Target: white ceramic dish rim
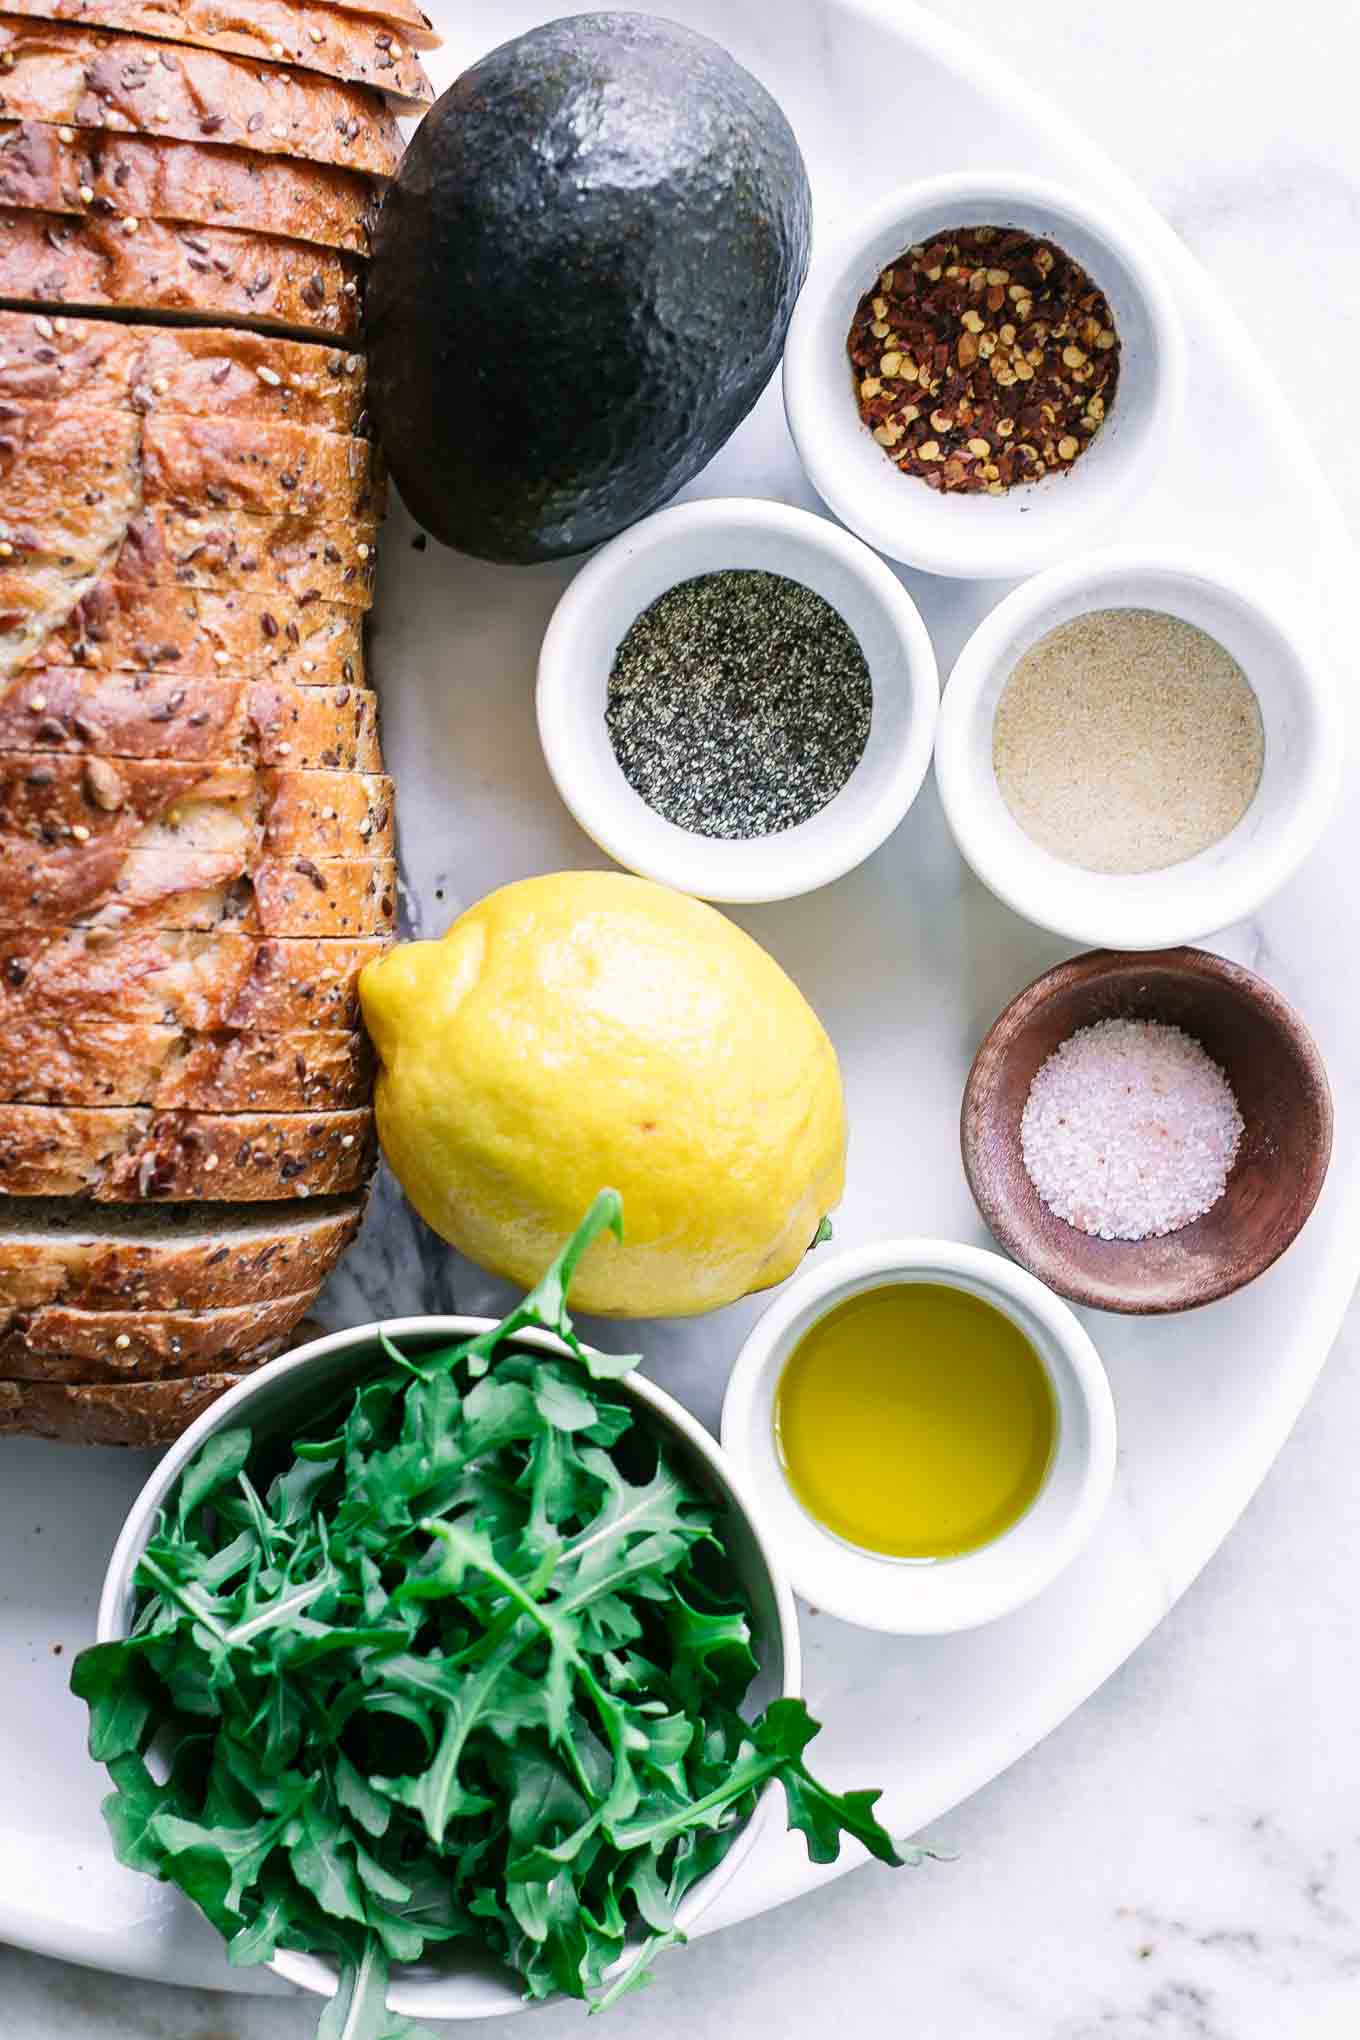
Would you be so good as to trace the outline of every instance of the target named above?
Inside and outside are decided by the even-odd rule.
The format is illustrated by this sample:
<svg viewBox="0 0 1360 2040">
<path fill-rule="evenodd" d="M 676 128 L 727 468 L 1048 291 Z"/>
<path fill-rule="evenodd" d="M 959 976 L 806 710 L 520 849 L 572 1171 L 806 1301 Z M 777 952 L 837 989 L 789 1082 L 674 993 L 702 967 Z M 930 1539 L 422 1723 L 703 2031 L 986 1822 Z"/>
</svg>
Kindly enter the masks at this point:
<svg viewBox="0 0 1360 2040">
<path fill-rule="evenodd" d="M 1129 545 L 1102 548 L 1032 578 L 1003 599 L 984 619 L 962 649 L 946 684 L 936 742 L 936 780 L 947 821 L 963 856 L 983 884 L 1016 913 L 1079 944 L 1119 949 L 1157 949 L 1197 941 L 1252 914 L 1284 885 L 1316 844 L 1339 797 L 1345 740 L 1341 709 L 1328 667 L 1306 621 L 1250 587 L 1240 569 L 1216 557 Z M 1180 601 L 1189 609 L 1216 605 L 1237 611 L 1247 633 L 1281 648 L 1291 669 L 1279 694 L 1297 708 L 1307 742 L 1301 770 L 1287 789 L 1268 742 L 1261 784 L 1248 812 L 1227 838 L 1185 863 L 1132 877 L 1082 871 L 1041 848 L 1025 834 L 1000 797 L 991 763 L 991 695 L 1023 646 L 1031 646 L 1079 603 L 1083 608 L 1144 607 L 1177 613 Z M 1274 831 L 1264 844 L 1254 831 L 1264 818 Z"/>
<path fill-rule="evenodd" d="M 846 526 L 887 556 L 932 574 L 963 579 L 1015 578 L 1038 571 L 1115 522 L 1145 492 L 1174 438 L 1187 384 L 1187 347 L 1181 315 L 1139 221 L 1026 172 L 1004 168 L 937 175 L 898 188 L 817 253 L 790 327 L 783 368 L 785 410 L 795 446 L 814 488 Z M 1070 471 L 1011 491 L 1007 497 L 945 496 L 897 472 L 873 443 L 858 414 L 844 349 L 851 311 L 879 269 L 906 245 L 946 224 L 985 223 L 1022 225 L 1063 243 L 1064 233 L 1104 253 L 1146 332 L 1146 346 L 1125 348 L 1121 385 L 1105 428 Z"/>
<path fill-rule="evenodd" d="M 1096 1346 L 1070 1307 L 1042 1282 L 997 1252 L 953 1241 L 908 1236 L 848 1250 L 802 1273 L 762 1315 L 739 1353 L 723 1402 L 722 1444 L 759 1500 L 783 1549 L 798 1593 L 813 1604 L 859 1626 L 894 1634 L 931 1637 L 979 1627 L 1015 1611 L 1048 1587 L 1075 1559 L 1094 1531 L 1111 1493 L 1116 1462 L 1117 1426 L 1112 1392 Z M 1038 1498 L 1009 1531 L 971 1554 L 932 1564 L 905 1563 L 856 1549 L 817 1524 L 791 1492 L 773 1446 L 773 1405 L 782 1368 L 801 1335 L 848 1296 L 901 1282 L 940 1282 L 988 1300 L 1031 1338 L 1058 1401 L 1059 1428 L 1052 1461 Z"/>
<path fill-rule="evenodd" d="M 133 1568 L 152 1530 L 156 1515 L 188 1463 L 214 1434 L 236 1422 L 247 1422 L 251 1403 L 279 1379 L 312 1368 L 321 1373 L 327 1361 L 374 1343 L 380 1330 L 395 1342 L 405 1337 L 462 1339 L 493 1327 L 495 1319 L 447 1313 L 386 1319 L 324 1336 L 265 1365 L 207 1409 L 160 1460 L 132 1503 L 109 1560 L 98 1603 L 96 1637 L 101 1643 L 122 1637 Z M 632 1399 L 683 1439 L 740 1511 L 767 1577 L 777 1619 L 782 1660 L 781 1697 L 798 1698 L 802 1684 L 801 1637 L 792 1590 L 741 1474 L 710 1433 L 682 1405 L 635 1370 L 609 1385 Z M 388 1990 L 389 2009 L 412 2018 L 456 2020 L 508 2015 L 526 2008 L 512 1989 L 490 2002 L 459 2002 L 464 1982 L 457 1976 L 398 1974 Z M 740 1872 L 756 1843 L 778 1788 L 771 1782 L 723 1860 L 684 1897 L 676 1919 L 688 1933 Z M 338 1984 L 335 1967 L 321 1957 L 285 1951 L 267 1966 L 282 1979 L 312 1993 L 333 1998 Z M 568 1351 L 553 1334 L 530 1328 L 515 1334 L 515 1342 L 558 1354 Z"/>
<path fill-rule="evenodd" d="M 939 672 L 930 634 L 905 587 L 868 546 L 825 516 L 762 498 L 711 498 L 663 509 L 604 546 L 580 571 L 560 599 L 544 638 L 538 665 L 537 714 L 543 753 L 561 797 L 585 832 L 615 861 L 636 874 L 718 903 L 751 904 L 800 896 L 840 878 L 880 847 L 906 815 L 925 779 L 932 756 L 939 697 Z M 905 698 L 889 710 L 905 722 L 876 770 L 877 788 L 865 794 L 866 768 L 876 749 L 874 730 L 864 759 L 832 801 L 806 823 L 759 840 L 731 841 L 701 838 L 658 816 L 629 785 L 606 739 L 591 745 L 582 730 L 602 723 L 608 668 L 584 649 L 607 605 L 620 599 L 630 622 L 671 582 L 655 570 L 660 561 L 683 550 L 689 561 L 675 578 L 751 563 L 754 547 L 766 568 L 809 579 L 821 566 L 842 581 L 895 647 L 895 668 L 874 657 L 875 721 L 882 721 L 884 685 L 902 684 Z"/>
</svg>

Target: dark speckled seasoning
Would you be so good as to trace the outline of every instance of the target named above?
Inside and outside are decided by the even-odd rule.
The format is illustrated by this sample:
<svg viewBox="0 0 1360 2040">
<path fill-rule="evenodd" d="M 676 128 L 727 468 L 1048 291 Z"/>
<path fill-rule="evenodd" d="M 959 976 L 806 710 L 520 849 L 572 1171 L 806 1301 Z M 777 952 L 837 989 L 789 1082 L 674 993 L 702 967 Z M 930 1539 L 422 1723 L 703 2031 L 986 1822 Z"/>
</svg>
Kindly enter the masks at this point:
<svg viewBox="0 0 1360 2040">
<path fill-rule="evenodd" d="M 690 579 L 667 591 L 636 619 L 618 648 L 608 688 L 606 722 L 616 757 L 629 784 L 665 819 L 698 835 L 735 841 L 778 833 L 812 818 L 839 792 L 864 754 L 872 717 L 872 681 L 861 645 L 839 612 L 813 591 L 793 579 L 758 570 L 729 570 Z"/>
</svg>

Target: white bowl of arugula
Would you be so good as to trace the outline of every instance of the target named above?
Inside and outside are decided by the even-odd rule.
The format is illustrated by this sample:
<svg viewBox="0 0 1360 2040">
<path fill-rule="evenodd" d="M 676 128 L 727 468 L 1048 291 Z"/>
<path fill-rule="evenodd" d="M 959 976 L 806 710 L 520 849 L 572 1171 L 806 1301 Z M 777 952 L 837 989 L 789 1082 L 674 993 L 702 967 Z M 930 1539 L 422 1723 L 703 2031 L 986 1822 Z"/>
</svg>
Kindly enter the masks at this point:
<svg viewBox="0 0 1360 2040">
<path fill-rule="evenodd" d="M 131 1511 L 106 1573 L 95 1644 L 75 1662 L 73 1688 L 90 1706 L 90 1751 L 114 1779 L 104 1810 L 120 1861 L 178 1885 L 224 1934 L 233 1964 L 261 1963 L 328 2000 L 317 2037 L 419 2035 L 417 2020 L 486 2017 L 561 1993 L 604 2007 L 644 1978 L 649 1958 L 684 1935 L 741 1865 L 777 1782 L 815 1860 L 833 1860 L 845 1831 L 886 1863 L 899 1860 L 866 1792 L 831 1793 L 809 1775 L 802 1754 L 817 1729 L 799 1697 L 800 1643 L 792 1593 L 726 1455 L 701 1426 L 622 1358 L 582 1346 L 565 1305 L 574 1263 L 606 1225 L 622 1235 L 619 1198 L 605 1191 L 542 1282 L 506 1319 L 412 1318 L 326 1337 L 262 1369 L 202 1416 L 158 1467 Z"/>
</svg>

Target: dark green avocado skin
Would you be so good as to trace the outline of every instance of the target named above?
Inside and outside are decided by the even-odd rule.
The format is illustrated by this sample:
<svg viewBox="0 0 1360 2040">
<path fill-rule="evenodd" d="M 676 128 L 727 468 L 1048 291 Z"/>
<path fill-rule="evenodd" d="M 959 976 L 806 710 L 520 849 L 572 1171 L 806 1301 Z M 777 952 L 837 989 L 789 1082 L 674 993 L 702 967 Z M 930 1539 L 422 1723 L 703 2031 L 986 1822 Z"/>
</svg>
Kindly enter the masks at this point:
<svg viewBox="0 0 1360 2040">
<path fill-rule="evenodd" d="M 526 563 L 573 555 L 603 542 L 661 505 L 705 466 L 750 411 L 777 365 L 809 257 L 811 202 L 804 162 L 789 123 L 766 90 L 715 43 L 675 24 L 637 14 L 589 14 L 558 20 L 499 48 L 462 75 L 425 116 L 382 207 L 367 290 L 371 411 L 393 475 L 412 514 L 445 545 L 494 561 Z"/>
</svg>

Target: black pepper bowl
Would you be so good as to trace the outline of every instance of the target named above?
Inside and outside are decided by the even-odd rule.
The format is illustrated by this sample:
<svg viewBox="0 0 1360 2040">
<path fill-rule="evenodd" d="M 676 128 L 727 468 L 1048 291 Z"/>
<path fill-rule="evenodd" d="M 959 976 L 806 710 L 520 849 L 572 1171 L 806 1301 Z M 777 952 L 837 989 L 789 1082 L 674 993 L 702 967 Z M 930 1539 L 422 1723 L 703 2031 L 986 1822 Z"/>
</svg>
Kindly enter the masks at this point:
<svg viewBox="0 0 1360 2040">
<path fill-rule="evenodd" d="M 751 499 L 713 499 L 664 510 L 607 545 L 581 570 L 558 604 L 543 643 L 538 672 L 538 721 L 546 761 L 562 798 L 586 833 L 617 862 L 637 874 L 711 901 L 750 903 L 795 897 L 840 878 L 877 849 L 899 824 L 921 788 L 931 761 L 939 702 L 938 670 L 929 634 L 913 601 L 889 568 L 858 540 L 824 518 L 781 504 Z M 693 578 L 733 570 L 758 570 L 800 582 L 836 610 L 857 639 L 870 673 L 872 704 L 868 737 L 858 762 L 833 797 L 807 819 L 773 833 L 736 839 L 695 833 L 658 813 L 633 786 L 617 758 L 606 722 L 610 677 L 620 645 L 639 616 L 668 591 Z"/>
<path fill-rule="evenodd" d="M 1185 1311 L 1227 1296 L 1253 1280 L 1281 1256 L 1301 1231 L 1321 1193 L 1331 1154 L 1333 1116 L 1330 1089 L 1319 1051 L 1301 1019 L 1273 987 L 1249 970 L 1200 949 L 1182 948 L 1148 953 L 1093 951 L 1051 969 L 1013 999 L 992 1026 L 978 1051 L 965 1088 L 961 1124 L 963 1162 L 972 1193 L 994 1237 L 1017 1261 L 1062 1295 L 1096 1309 L 1142 1315 Z M 1044 1205 L 1027 1173 L 1021 1146 L 1021 1122 L 1033 1078 L 1052 1053 L 1077 1030 L 1107 1019 L 1151 1020 L 1177 1026 L 1200 1043 L 1229 1078 L 1245 1126 L 1223 1196 L 1209 1211 L 1176 1233 L 1135 1242 L 1095 1238 L 1066 1223 Z"/>
</svg>

